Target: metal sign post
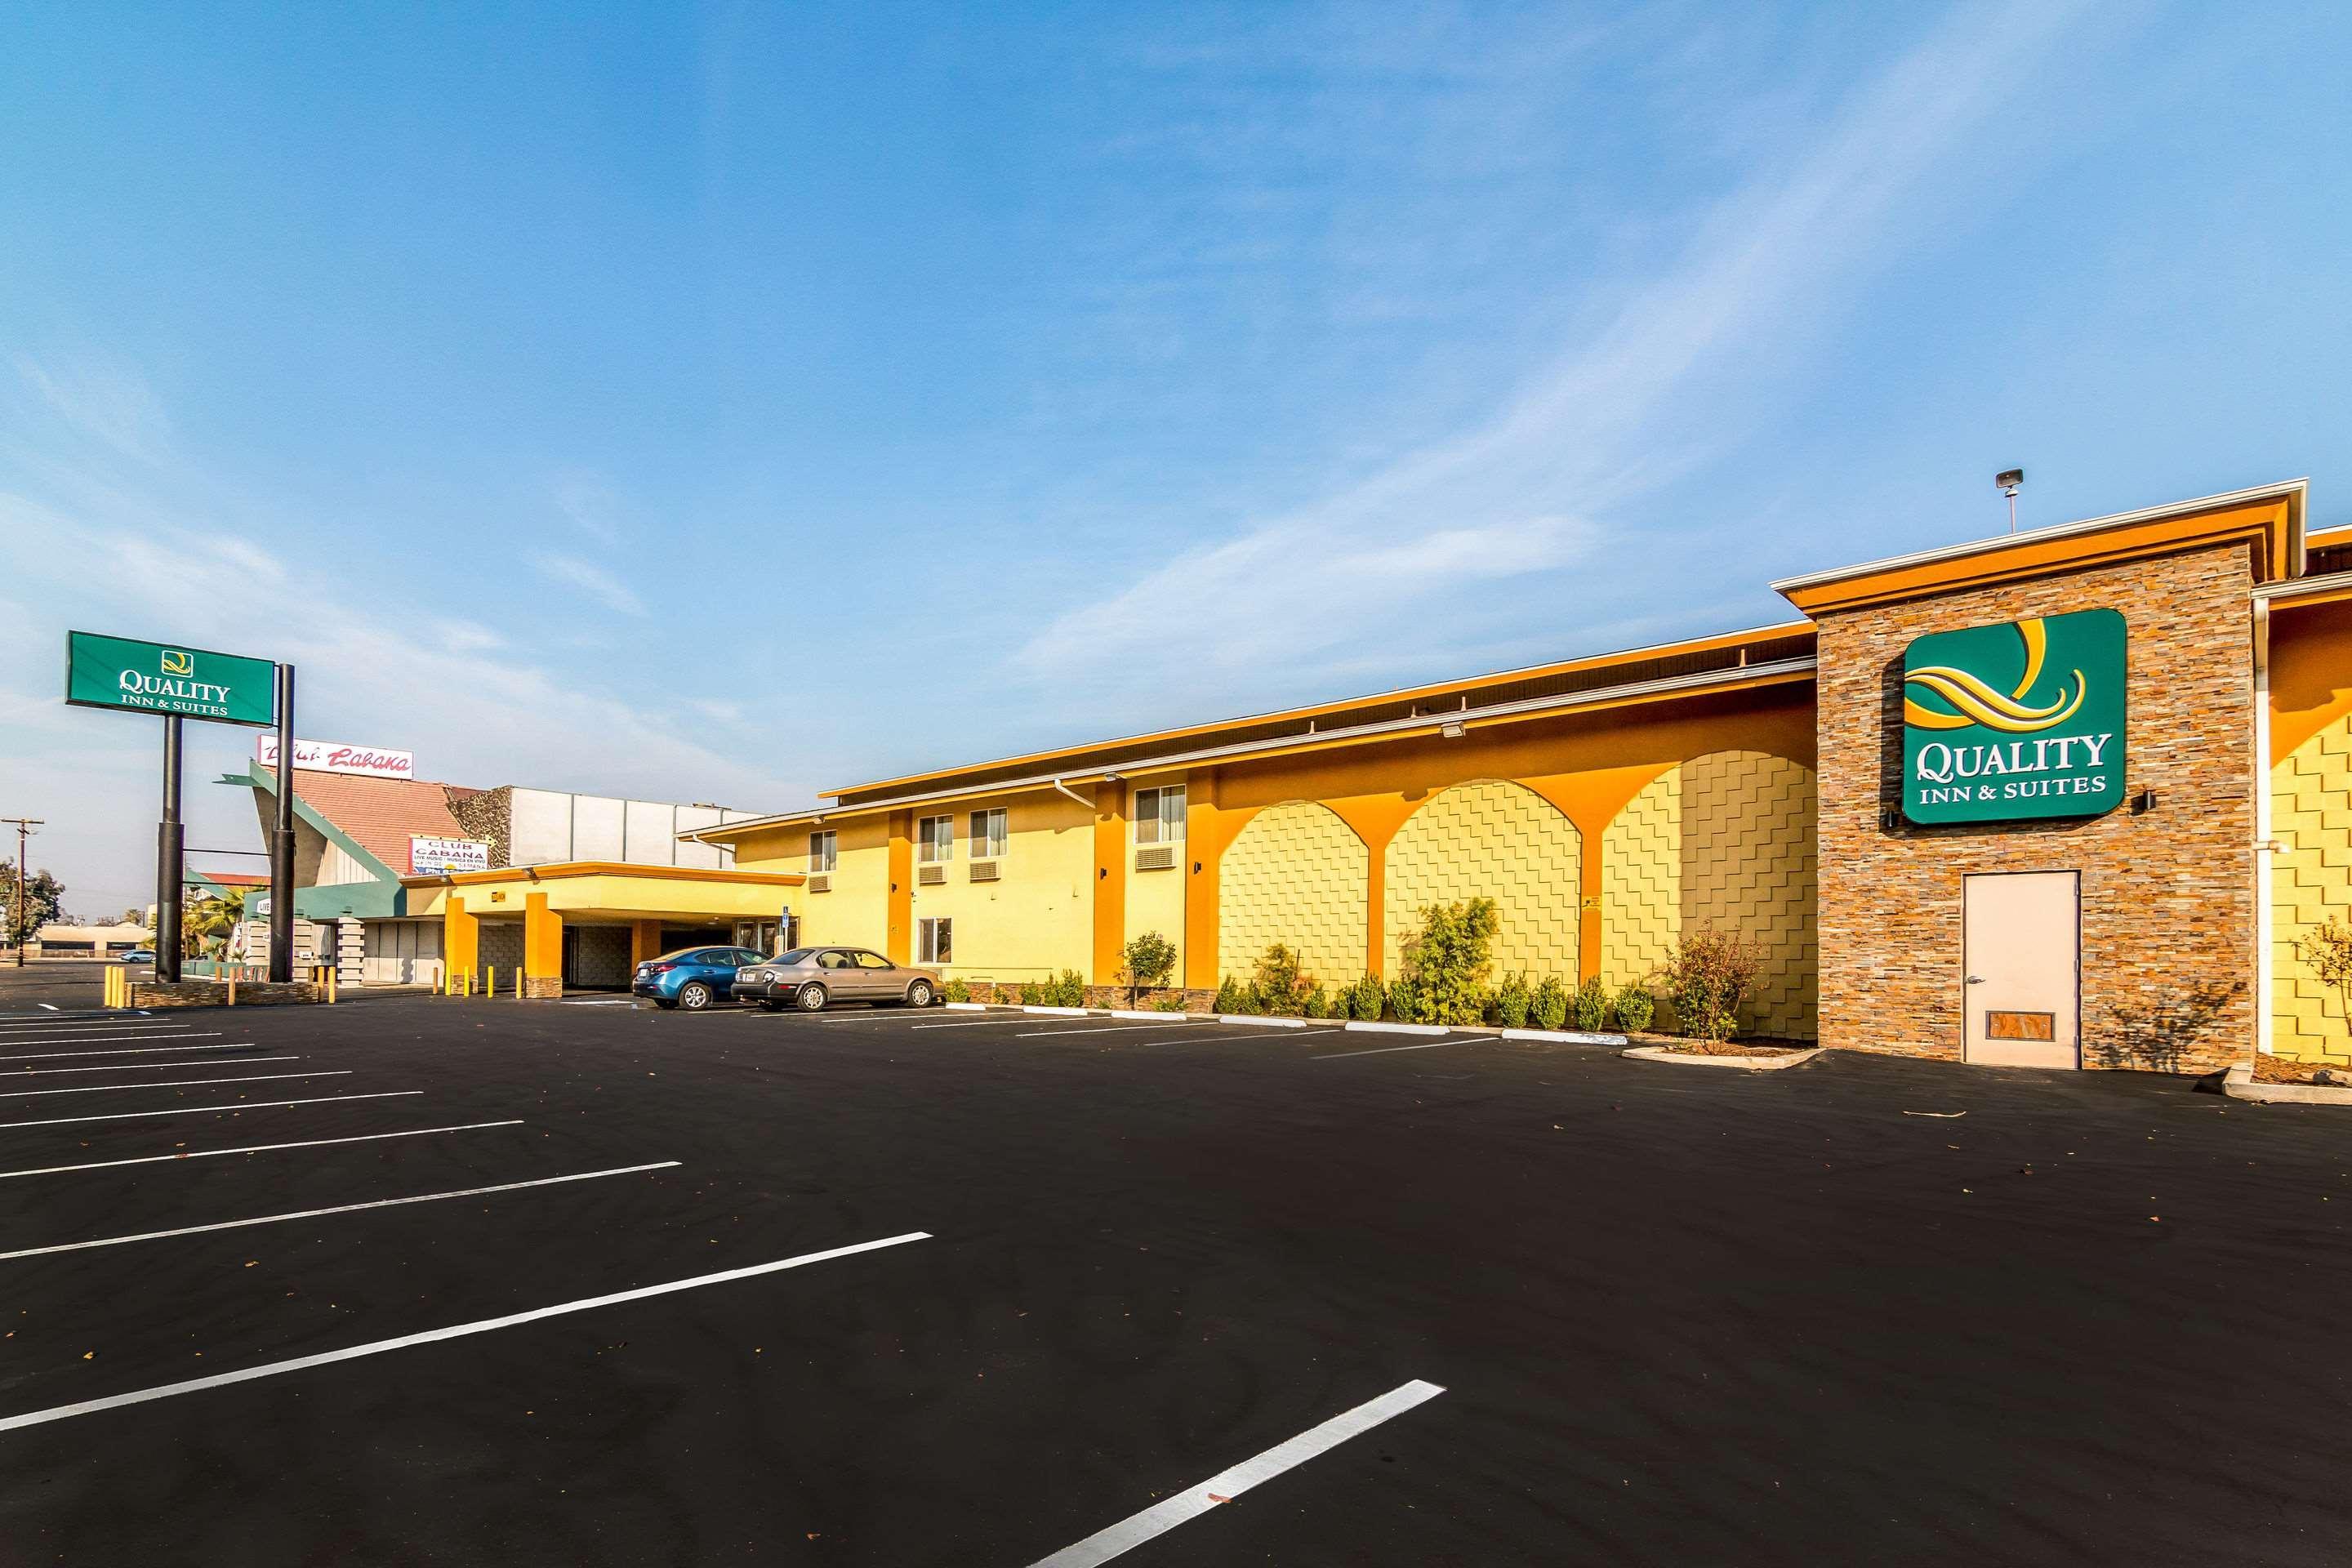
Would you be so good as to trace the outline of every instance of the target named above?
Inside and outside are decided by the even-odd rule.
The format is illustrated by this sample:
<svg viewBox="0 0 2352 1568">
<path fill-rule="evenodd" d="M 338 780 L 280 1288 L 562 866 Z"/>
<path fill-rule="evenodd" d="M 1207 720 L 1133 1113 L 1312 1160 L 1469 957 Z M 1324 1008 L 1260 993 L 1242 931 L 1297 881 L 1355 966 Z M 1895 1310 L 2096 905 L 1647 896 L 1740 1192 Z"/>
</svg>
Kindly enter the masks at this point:
<svg viewBox="0 0 2352 1568">
<path fill-rule="evenodd" d="M 270 930 L 268 975 L 272 983 L 290 983 L 293 968 L 294 873 L 295 847 L 292 766 L 296 752 L 293 742 L 294 665 L 282 663 L 276 667 L 276 702 L 278 727 L 277 819 L 270 847 Z"/>
<path fill-rule="evenodd" d="M 182 886 L 185 835 L 181 819 L 183 722 L 180 715 L 164 716 L 163 815 L 159 828 L 158 900 L 156 920 L 155 973 L 158 982 L 174 983 L 182 977 Z"/>
</svg>

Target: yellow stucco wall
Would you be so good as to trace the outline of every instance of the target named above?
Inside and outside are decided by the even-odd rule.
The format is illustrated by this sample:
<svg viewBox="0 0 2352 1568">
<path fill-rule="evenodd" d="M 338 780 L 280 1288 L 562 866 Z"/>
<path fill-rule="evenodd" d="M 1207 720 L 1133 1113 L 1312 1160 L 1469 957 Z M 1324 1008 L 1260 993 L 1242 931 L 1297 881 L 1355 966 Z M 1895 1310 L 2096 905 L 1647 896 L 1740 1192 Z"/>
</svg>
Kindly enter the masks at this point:
<svg viewBox="0 0 2352 1568">
<path fill-rule="evenodd" d="M 1815 790 L 1812 771 L 1789 759 L 1747 750 L 1707 753 L 1668 767 L 1635 795 L 1604 830 L 1601 847 L 1601 977 L 1612 989 L 1650 975 L 1666 960 L 1683 931 L 1703 925 L 1744 932 L 1762 948 L 1758 992 L 1743 1010 L 1743 1028 L 1805 1039 L 1815 1037 Z"/>
<path fill-rule="evenodd" d="M 1419 929 L 1423 907 L 1486 897 L 1497 902 L 1497 931 L 1492 950 L 1494 984 L 1521 971 L 1537 978 L 1551 973 L 1572 984 L 1578 973 L 1580 841 L 1573 823 L 1558 808 L 1521 784 L 1487 779 L 1456 785 L 1439 792 L 1406 819 L 1387 846 L 1384 884 L 1384 973 L 1398 974 L 1403 943 Z"/>
<path fill-rule="evenodd" d="M 1185 841 L 1175 844 L 1177 866 L 1166 870 L 1138 871 L 1133 868 L 1136 849 L 1133 804 L 1135 789 L 1182 785 L 1187 781 L 1181 773 L 1131 780 L 1126 798 L 1126 862 L 1128 869 L 1123 942 L 1149 931 L 1157 931 L 1177 948 L 1178 959 L 1171 984 L 1183 984 L 1187 885 L 1192 881 L 1190 846 Z M 1103 984 L 1112 983 L 1111 975 L 1097 976 Z"/>
<path fill-rule="evenodd" d="M 801 940 L 805 943 L 836 943 L 885 951 L 887 932 L 889 892 L 889 832 L 886 816 L 840 819 L 823 825 L 837 833 L 836 863 L 828 891 L 814 894 L 805 888 L 795 889 L 789 900 L 801 921 Z M 741 870 L 804 873 L 808 870 L 809 827 L 797 826 L 748 836 L 737 847 L 736 867 Z"/>
<path fill-rule="evenodd" d="M 1268 946 L 1279 942 L 1298 952 L 1305 973 L 1329 987 L 1350 984 L 1367 971 L 1370 854 L 1363 841 L 1332 809 L 1312 802 L 1290 800 L 1256 812 L 1223 853 L 1219 891 L 1219 966 L 1221 974 L 1247 979 Z"/>
<path fill-rule="evenodd" d="M 945 977 L 1010 982 L 1051 978 L 1068 967 L 1087 973 L 1091 966 L 1094 812 L 1053 791 L 917 807 L 912 816 L 950 816 L 954 831 L 952 858 L 945 863 L 946 879 L 939 885 L 921 885 L 919 871 L 913 893 L 912 921 L 942 917 L 952 920 L 953 962 L 939 966 Z M 968 813 L 981 805 L 1007 810 L 1007 851 L 997 862 L 1001 877 L 994 882 L 971 882 Z"/>
<path fill-rule="evenodd" d="M 2272 769 L 2272 837 L 2286 847 L 2272 858 L 2272 875 L 2273 1050 L 2282 1057 L 2306 1061 L 2352 1062 L 2352 1046 L 2340 997 L 2315 979 L 2296 952 L 2296 940 L 2331 918 L 2352 921 L 2352 715 L 2325 723 Z"/>
</svg>

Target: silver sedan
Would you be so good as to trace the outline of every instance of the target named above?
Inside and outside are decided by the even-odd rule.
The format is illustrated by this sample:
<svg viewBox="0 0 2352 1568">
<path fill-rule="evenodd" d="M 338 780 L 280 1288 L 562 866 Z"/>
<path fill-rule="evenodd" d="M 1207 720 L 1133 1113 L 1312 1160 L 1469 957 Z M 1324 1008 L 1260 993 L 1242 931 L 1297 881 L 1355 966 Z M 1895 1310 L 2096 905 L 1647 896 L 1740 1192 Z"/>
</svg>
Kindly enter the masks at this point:
<svg viewBox="0 0 2352 1568">
<path fill-rule="evenodd" d="M 870 950 L 845 947 L 809 947 L 792 950 L 736 972 L 730 991 L 737 1001 L 773 1012 L 788 1005 L 808 1012 L 819 1011 L 835 1002 L 902 1003 L 918 1007 L 929 1007 L 940 994 L 940 978 L 934 971 L 896 964 Z"/>
</svg>

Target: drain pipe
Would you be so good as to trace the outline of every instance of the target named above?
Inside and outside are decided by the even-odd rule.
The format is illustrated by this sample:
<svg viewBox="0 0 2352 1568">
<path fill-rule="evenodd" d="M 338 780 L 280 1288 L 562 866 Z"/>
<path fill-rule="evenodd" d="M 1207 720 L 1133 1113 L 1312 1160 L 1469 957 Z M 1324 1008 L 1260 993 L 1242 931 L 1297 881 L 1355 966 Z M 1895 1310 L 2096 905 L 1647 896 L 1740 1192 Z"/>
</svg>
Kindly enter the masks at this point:
<svg viewBox="0 0 2352 1568">
<path fill-rule="evenodd" d="M 1061 778 L 1056 777 L 1051 781 L 1051 787 L 1091 812 L 1095 806 L 1095 802 L 1080 795 L 1066 786 Z"/>
</svg>

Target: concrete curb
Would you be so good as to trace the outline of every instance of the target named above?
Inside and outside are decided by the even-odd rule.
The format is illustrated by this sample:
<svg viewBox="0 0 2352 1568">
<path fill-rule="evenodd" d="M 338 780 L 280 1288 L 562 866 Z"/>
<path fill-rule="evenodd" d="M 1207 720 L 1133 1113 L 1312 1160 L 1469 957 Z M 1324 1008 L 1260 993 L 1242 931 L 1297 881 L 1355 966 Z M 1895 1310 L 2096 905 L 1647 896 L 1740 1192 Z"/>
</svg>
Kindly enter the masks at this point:
<svg viewBox="0 0 2352 1568">
<path fill-rule="evenodd" d="M 1502 1038 L 1512 1041 L 1600 1045 L 1623 1047 L 1629 1044 L 1629 1037 L 1620 1034 L 1505 1028 L 1500 1031 Z"/>
<path fill-rule="evenodd" d="M 2333 1105 L 2352 1105 L 2352 1088 L 2304 1084 L 2258 1082 L 2252 1079 L 2252 1068 L 2242 1066 L 2230 1068 L 2224 1078 L 2223 1093 L 2229 1097 L 2253 1102 Z"/>
<path fill-rule="evenodd" d="M 1194 1015 L 1181 1011 L 1173 1012 L 1147 1009 L 1110 1009 L 1107 1015 L 1112 1018 L 1148 1021 L 1205 1019 L 1206 1015 Z"/>
<path fill-rule="evenodd" d="M 987 1005 L 961 1002 L 948 1002 L 943 1005 L 947 1010 L 977 1012 L 982 1012 L 991 1010 Z"/>
<path fill-rule="evenodd" d="M 1095 1016 L 1087 1008 L 1054 1005 L 1024 1005 L 1018 1009 L 1024 1014 L 1038 1016 L 1080 1017 Z"/>
<path fill-rule="evenodd" d="M 1344 1029 L 1352 1032 L 1359 1032 L 1425 1036 L 1442 1035 L 1452 1032 L 1447 1026 L 1396 1023 L 1386 1023 L 1351 1020 L 1344 1024 Z"/>
<path fill-rule="evenodd" d="M 1713 1056 L 1677 1051 L 1665 1047 L 1645 1047 L 1622 1050 L 1621 1057 L 1680 1065 L 1722 1068 L 1750 1071 L 1774 1071 L 1802 1065 L 1821 1054 L 1822 1047 L 1773 1057 Z"/>
<path fill-rule="evenodd" d="M 1223 1024 L 1271 1027 L 1299 1028 L 1306 1026 L 1306 1019 L 1254 1016 L 1217 1015 L 1215 1019 Z"/>
</svg>

